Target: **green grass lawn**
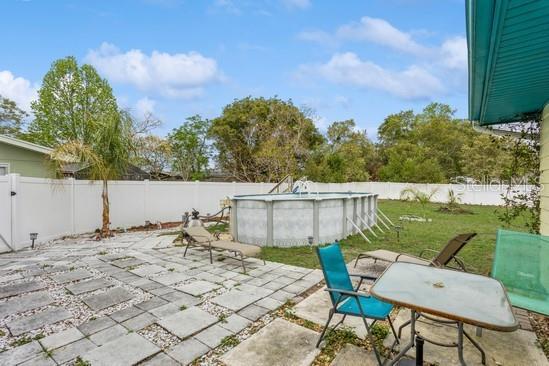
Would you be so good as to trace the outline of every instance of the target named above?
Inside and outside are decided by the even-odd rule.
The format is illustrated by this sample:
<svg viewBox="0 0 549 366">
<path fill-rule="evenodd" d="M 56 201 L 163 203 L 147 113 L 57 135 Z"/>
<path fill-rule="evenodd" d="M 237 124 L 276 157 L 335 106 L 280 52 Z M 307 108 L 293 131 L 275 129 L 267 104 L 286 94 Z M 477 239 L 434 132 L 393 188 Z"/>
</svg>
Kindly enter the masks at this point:
<svg viewBox="0 0 549 366">
<path fill-rule="evenodd" d="M 440 250 L 450 238 L 460 233 L 475 232 L 479 235 L 466 245 L 459 255 L 465 260 L 466 264 L 473 266 L 479 273 L 486 274 L 490 271 L 494 249 L 497 229 L 503 226 L 495 214 L 496 206 L 487 206 L 461 205 L 473 214 L 454 214 L 444 213 L 437 211 L 441 204 L 429 204 L 425 210 L 426 217 L 432 219 L 432 222 L 401 222 L 402 228 L 399 241 L 394 231 L 385 234 L 376 239 L 371 234 L 367 233 L 372 242 L 368 243 L 357 234 L 340 241 L 345 258 L 348 262 L 353 259 L 361 252 L 378 249 L 385 249 L 417 255 L 425 248 Z M 263 249 L 262 253 L 265 260 L 278 262 L 310 268 L 319 268 L 319 263 L 313 250 L 309 247 L 287 248 L 275 248 L 269 247 Z M 417 203 L 404 201 L 380 200 L 379 207 L 395 224 L 399 225 L 399 216 L 406 214 L 420 215 L 424 213 L 422 206 Z M 524 227 L 517 226 L 510 228 L 519 231 L 525 231 Z"/>
</svg>

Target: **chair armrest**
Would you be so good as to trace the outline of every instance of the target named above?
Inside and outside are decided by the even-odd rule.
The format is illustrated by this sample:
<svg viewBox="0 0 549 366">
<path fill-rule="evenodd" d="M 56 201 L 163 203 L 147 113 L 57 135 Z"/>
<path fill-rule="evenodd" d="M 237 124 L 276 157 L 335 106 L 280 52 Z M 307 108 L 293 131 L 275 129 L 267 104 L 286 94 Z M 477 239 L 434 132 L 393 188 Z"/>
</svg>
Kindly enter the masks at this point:
<svg viewBox="0 0 549 366">
<path fill-rule="evenodd" d="M 327 288 L 324 290 L 331 293 L 335 293 L 343 295 L 357 298 L 358 297 L 370 297 L 370 295 L 369 294 L 361 293 L 354 291 L 343 290 L 337 289 Z"/>
<path fill-rule="evenodd" d="M 357 274 L 349 274 L 349 276 L 354 277 L 358 277 L 362 279 L 365 279 L 374 281 L 378 279 L 378 277 L 370 276 L 371 275 Z"/>
</svg>

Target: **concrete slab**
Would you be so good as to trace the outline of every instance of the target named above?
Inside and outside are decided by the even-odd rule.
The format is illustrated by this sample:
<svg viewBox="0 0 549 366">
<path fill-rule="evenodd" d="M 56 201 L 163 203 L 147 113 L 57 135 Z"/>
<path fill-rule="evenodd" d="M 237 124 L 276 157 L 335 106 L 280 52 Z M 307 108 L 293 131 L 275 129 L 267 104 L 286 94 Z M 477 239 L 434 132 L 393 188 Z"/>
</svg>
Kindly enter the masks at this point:
<svg viewBox="0 0 549 366">
<path fill-rule="evenodd" d="M 42 352 L 37 356 L 33 358 L 18 365 L 19 366 L 55 366 L 57 365 L 55 361 L 44 352 Z"/>
<path fill-rule="evenodd" d="M 80 269 L 76 270 L 70 271 L 67 272 L 52 276 L 52 279 L 56 282 L 62 284 L 80 280 L 92 277 L 94 275 L 88 271 L 84 269 Z"/>
<path fill-rule="evenodd" d="M 48 336 L 44 338 L 39 340 L 45 350 L 53 350 L 63 346 L 81 339 L 86 336 L 77 329 L 73 327 L 68 329 Z"/>
<path fill-rule="evenodd" d="M 227 292 L 223 294 L 213 298 L 211 301 L 216 304 L 224 307 L 233 311 L 237 311 L 259 300 L 264 296 L 256 293 L 252 293 L 234 288 Z"/>
<path fill-rule="evenodd" d="M 190 278 L 188 275 L 181 273 L 170 273 L 158 276 L 152 278 L 152 280 L 167 286 L 180 282 L 187 280 Z"/>
<path fill-rule="evenodd" d="M 332 306 L 332 304 L 328 293 L 322 288 L 311 295 L 299 303 L 294 307 L 296 316 L 311 321 L 319 325 L 324 326 L 328 318 L 329 312 Z M 355 333 L 361 338 L 365 338 L 367 333 L 361 318 L 348 316 L 345 320 L 344 324 L 354 329 Z M 336 324 L 343 317 L 337 313 L 333 318 L 331 324 L 332 325 Z"/>
<path fill-rule="evenodd" d="M 120 268 L 124 268 L 125 269 L 131 267 L 137 266 L 145 263 L 145 262 L 139 259 L 132 257 L 128 258 L 125 258 L 116 260 L 111 262 L 114 265 Z"/>
<path fill-rule="evenodd" d="M 179 363 L 165 353 L 159 353 L 150 359 L 140 364 L 140 366 L 180 366 L 180 363 Z"/>
<path fill-rule="evenodd" d="M 31 281 L 15 284 L 7 285 L 0 287 L 0 299 L 18 295 L 23 294 L 29 292 L 40 290 L 46 288 L 47 286 L 46 284 L 40 281 Z"/>
<path fill-rule="evenodd" d="M 44 291 L 45 292 L 37 292 L 28 294 L 14 298 L 8 300 L 0 304 L 0 319 L 8 315 L 24 312 L 30 310 L 39 308 L 50 304 L 54 302 L 54 300 L 48 293 Z"/>
<path fill-rule="evenodd" d="M 194 296 L 200 296 L 204 294 L 219 288 L 221 287 L 220 285 L 206 281 L 201 280 L 197 280 L 177 287 L 177 289 L 184 292 Z"/>
<path fill-rule="evenodd" d="M 0 353 L 0 365 L 17 365 L 26 361 L 32 359 L 36 357 L 42 352 L 42 348 L 37 341 L 34 341 L 21 346 L 20 346 L 4 352 Z"/>
<path fill-rule="evenodd" d="M 232 332 L 233 333 L 238 333 L 245 328 L 251 324 L 253 322 L 237 314 L 233 314 L 223 321 L 220 322 L 219 325 L 224 328 Z"/>
<path fill-rule="evenodd" d="M 475 335 L 475 327 L 466 325 L 465 329 L 474 340 L 481 344 L 486 353 L 487 365 L 526 365 L 549 366 L 549 362 L 537 344 L 535 333 L 522 330 L 508 333 L 483 330 L 481 338 Z M 420 319 L 416 324 L 417 330 L 427 338 L 447 343 L 457 342 L 457 329 L 431 322 L 425 319 Z M 441 347 L 425 342 L 424 349 L 424 361 L 449 366 L 460 364 L 458 359 L 457 348 L 449 348 Z M 464 343 L 464 358 L 468 365 L 481 365 L 480 352 L 465 338 Z M 410 311 L 401 309 L 394 323 L 397 329 L 402 323 L 410 318 Z M 401 344 L 406 344 L 410 338 L 410 327 L 405 327 L 402 333 Z M 383 344 L 390 347 L 394 339 L 390 333 Z M 415 352 L 413 348 L 408 354 L 413 357 Z"/>
<path fill-rule="evenodd" d="M 132 306 L 125 309 L 120 310 L 109 315 L 112 319 L 119 323 L 125 321 L 134 317 L 144 312 L 144 311 L 136 307 Z"/>
<path fill-rule="evenodd" d="M 378 365 L 375 355 L 371 352 L 351 344 L 346 344 L 340 351 L 334 359 L 330 365 L 331 366 L 374 366 Z"/>
<path fill-rule="evenodd" d="M 53 351 L 52 357 L 58 364 L 62 364 L 72 360 L 81 355 L 87 352 L 96 348 L 96 345 L 89 340 L 84 338 L 69 344 Z"/>
<path fill-rule="evenodd" d="M 118 287 L 105 292 L 100 294 L 87 297 L 81 300 L 93 310 L 101 310 L 121 303 L 129 300 L 133 298 L 133 294 L 122 288 Z"/>
<path fill-rule="evenodd" d="M 94 366 L 131 366 L 152 356 L 161 351 L 158 347 L 143 337 L 136 333 L 131 333 L 107 343 L 83 355 L 82 359 L 89 362 Z"/>
<path fill-rule="evenodd" d="M 87 336 L 91 335 L 109 327 L 113 326 L 117 323 L 110 318 L 106 316 L 96 319 L 95 319 L 80 325 L 78 328 L 81 332 Z"/>
<path fill-rule="evenodd" d="M 254 366 L 276 366 L 297 365 L 306 366 L 310 365 L 320 351 L 315 346 L 319 334 L 313 331 L 279 318 L 277 318 L 258 332 L 222 356 L 221 361 L 230 366 L 248 366 L 250 361 L 253 360 Z"/>
<path fill-rule="evenodd" d="M 130 271 L 132 273 L 139 276 L 144 277 L 151 276 L 158 273 L 168 271 L 164 267 L 152 264 L 150 265 L 144 265 L 134 270 Z"/>
<path fill-rule="evenodd" d="M 113 284 L 104 279 L 100 278 L 98 279 L 94 279 L 67 286 L 66 285 L 66 289 L 75 295 L 79 295 L 84 293 L 93 291 L 111 286 Z"/>
<path fill-rule="evenodd" d="M 210 351 L 209 347 L 195 339 L 190 338 L 169 349 L 166 352 L 168 355 L 183 365 L 188 365 L 197 358 Z"/>
<path fill-rule="evenodd" d="M 89 336 L 89 340 L 98 346 L 100 346 L 104 344 L 114 340 L 127 334 L 129 330 L 118 324 L 111 327 L 105 329 L 94 334 Z"/>
<path fill-rule="evenodd" d="M 41 327 L 52 324 L 71 318 L 72 314 L 68 311 L 62 308 L 54 307 L 55 308 L 50 308 L 42 312 L 38 313 L 22 318 L 13 321 L 7 324 L 11 334 L 17 336 L 32 330 L 41 328 Z"/>
<path fill-rule="evenodd" d="M 145 301 L 135 305 L 136 307 L 145 311 L 148 311 L 167 304 L 169 302 L 159 297 L 153 297 L 152 299 Z"/>
<path fill-rule="evenodd" d="M 137 331 L 146 327 L 156 322 L 157 318 L 151 314 L 150 314 L 146 312 L 137 316 L 127 320 L 121 323 L 121 325 L 128 329 L 132 331 Z"/>
<path fill-rule="evenodd" d="M 196 307 L 192 307 L 185 310 L 169 316 L 158 322 L 158 324 L 181 339 L 186 338 L 212 325 L 218 321 L 218 318 Z"/>
<path fill-rule="evenodd" d="M 228 330 L 223 328 L 218 325 L 214 325 L 206 329 L 195 335 L 194 338 L 205 344 L 212 349 L 217 347 L 225 337 L 233 335 L 233 333 Z"/>
<path fill-rule="evenodd" d="M 252 321 L 256 321 L 257 320 L 268 313 L 271 310 L 252 304 L 243 309 L 238 312 L 238 316 L 239 315 L 248 319 Z"/>
</svg>

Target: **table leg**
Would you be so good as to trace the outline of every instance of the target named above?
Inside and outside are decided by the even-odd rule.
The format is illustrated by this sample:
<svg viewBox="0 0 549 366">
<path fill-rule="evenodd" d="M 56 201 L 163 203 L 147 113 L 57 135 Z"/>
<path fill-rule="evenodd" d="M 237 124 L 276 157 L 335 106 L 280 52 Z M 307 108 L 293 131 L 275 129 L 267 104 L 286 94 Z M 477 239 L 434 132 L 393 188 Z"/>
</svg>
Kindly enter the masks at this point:
<svg viewBox="0 0 549 366">
<path fill-rule="evenodd" d="M 391 360 L 390 361 L 388 365 L 391 366 L 395 365 L 406 353 L 407 351 L 413 347 L 414 347 L 415 337 L 415 328 L 416 316 L 416 312 L 415 310 L 411 310 L 411 314 L 410 327 L 411 331 L 410 340 L 408 344 L 402 346 L 402 347 L 398 354 Z"/>
<path fill-rule="evenodd" d="M 462 366 L 466 366 L 466 364 L 463 355 L 463 335 L 464 331 L 463 328 L 463 324 L 462 322 L 458 322 L 458 346 L 457 344 L 459 361 Z"/>
</svg>

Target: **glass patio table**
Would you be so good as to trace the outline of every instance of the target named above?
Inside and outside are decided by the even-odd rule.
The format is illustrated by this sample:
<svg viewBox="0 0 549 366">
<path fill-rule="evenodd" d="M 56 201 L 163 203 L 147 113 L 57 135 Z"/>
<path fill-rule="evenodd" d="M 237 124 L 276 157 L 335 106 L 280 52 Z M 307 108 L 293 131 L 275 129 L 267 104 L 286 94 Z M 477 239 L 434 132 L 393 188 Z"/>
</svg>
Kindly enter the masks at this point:
<svg viewBox="0 0 549 366">
<path fill-rule="evenodd" d="M 463 336 L 467 337 L 476 348 L 481 352 L 483 364 L 485 364 L 485 355 L 482 349 L 463 329 L 463 323 L 498 331 L 515 331 L 518 327 L 518 323 L 515 317 L 505 290 L 500 282 L 489 277 L 452 270 L 417 264 L 401 262 L 395 262 L 389 266 L 377 280 L 370 290 L 371 295 L 379 299 L 411 310 L 411 318 L 409 322 L 411 330 L 410 342 L 404 346 L 389 364 L 394 365 L 408 350 L 414 346 L 416 332 L 415 327 L 415 322 L 420 315 L 430 318 L 425 313 L 446 319 L 437 321 L 444 323 L 457 324 L 458 336 L 457 343 L 446 344 L 423 338 L 427 341 L 440 346 L 457 347 L 460 365 L 466 365 L 463 356 Z"/>
</svg>

